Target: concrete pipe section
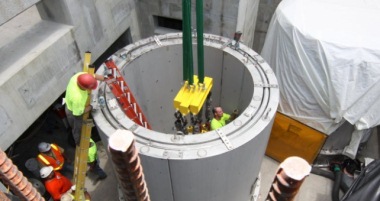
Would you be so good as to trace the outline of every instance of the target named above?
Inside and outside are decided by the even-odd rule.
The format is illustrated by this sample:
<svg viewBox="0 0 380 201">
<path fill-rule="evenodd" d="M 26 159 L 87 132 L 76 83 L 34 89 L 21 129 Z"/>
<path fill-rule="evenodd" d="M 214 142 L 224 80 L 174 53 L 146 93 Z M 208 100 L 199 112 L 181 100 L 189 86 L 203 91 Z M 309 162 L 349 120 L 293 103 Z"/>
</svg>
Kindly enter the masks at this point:
<svg viewBox="0 0 380 201">
<path fill-rule="evenodd" d="M 103 142 L 107 146 L 109 137 L 118 129 L 127 129 L 134 133 L 151 200 L 183 201 L 208 200 L 206 201 L 256 200 L 255 193 L 261 165 L 279 101 L 279 91 L 276 78 L 271 68 L 256 52 L 242 44 L 235 46 L 234 41 L 220 36 L 204 34 L 204 40 L 205 76 L 213 77 L 212 100 L 212 106 L 222 106 L 225 113 L 232 113 L 235 109 L 239 109 L 239 116 L 233 121 L 220 129 L 201 134 L 183 135 L 177 135 L 174 129 L 174 113 L 173 100 L 183 83 L 182 68 L 182 33 L 174 33 L 148 38 L 127 46 L 114 54 L 111 58 L 116 63 L 129 87 L 148 120 L 152 130 L 137 125 L 124 114 L 110 90 L 105 83 L 100 83 L 98 89 L 93 92 L 92 103 L 100 103 L 100 108 L 92 113 Z M 196 55 L 196 38 L 193 36 L 193 55 Z M 102 75 L 105 70 L 103 66 L 98 69 L 97 73 Z M 195 66 L 193 74 L 197 74 Z"/>
</svg>

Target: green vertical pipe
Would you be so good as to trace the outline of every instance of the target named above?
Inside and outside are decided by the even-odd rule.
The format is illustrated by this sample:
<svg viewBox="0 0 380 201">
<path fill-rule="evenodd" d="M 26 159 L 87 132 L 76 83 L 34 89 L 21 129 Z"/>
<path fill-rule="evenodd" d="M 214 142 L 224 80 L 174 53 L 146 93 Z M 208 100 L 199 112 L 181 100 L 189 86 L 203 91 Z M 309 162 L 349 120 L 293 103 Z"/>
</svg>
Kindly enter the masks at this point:
<svg viewBox="0 0 380 201">
<path fill-rule="evenodd" d="M 187 59 L 188 65 L 188 70 L 189 74 L 188 75 L 189 85 L 191 85 L 194 83 L 194 79 L 193 58 L 193 40 L 191 36 L 191 0 L 187 0 L 186 3 L 186 8 L 187 22 L 186 27 L 187 31 L 185 32 L 189 33 L 187 35 L 187 51 L 188 55 Z"/>
<path fill-rule="evenodd" d="M 191 0 L 185 0 L 185 2 L 183 6 L 185 7 L 184 12 L 185 10 L 184 15 L 185 15 L 183 20 L 184 22 L 184 29 L 183 31 L 185 35 L 184 37 L 184 41 L 186 50 L 185 54 L 187 55 L 185 60 L 188 74 L 187 75 L 187 79 L 190 85 L 194 84 L 193 83 L 193 64 L 192 45 L 191 25 Z"/>
<path fill-rule="evenodd" d="M 188 65 L 187 58 L 188 56 L 187 51 L 186 34 L 187 34 L 186 30 L 187 24 L 186 26 L 187 21 L 186 8 L 186 1 L 188 0 L 182 0 L 182 20 L 183 18 L 182 27 L 183 34 L 182 36 L 182 40 L 183 58 L 183 80 L 186 81 L 188 80 Z"/>
<path fill-rule="evenodd" d="M 189 40 L 188 49 L 189 55 L 188 59 L 189 65 L 189 84 L 192 85 L 193 85 L 194 82 L 193 77 L 194 73 L 193 66 L 193 54 L 192 45 L 192 41 L 191 26 L 189 26 L 190 33 L 189 36 Z M 190 0 L 188 1 L 192 2 Z"/>
<path fill-rule="evenodd" d="M 197 0 L 196 3 L 196 12 L 197 36 L 197 50 L 198 56 L 197 54 L 198 60 L 198 73 L 199 83 L 203 83 L 204 81 L 204 50 L 203 27 L 203 0 Z"/>
</svg>

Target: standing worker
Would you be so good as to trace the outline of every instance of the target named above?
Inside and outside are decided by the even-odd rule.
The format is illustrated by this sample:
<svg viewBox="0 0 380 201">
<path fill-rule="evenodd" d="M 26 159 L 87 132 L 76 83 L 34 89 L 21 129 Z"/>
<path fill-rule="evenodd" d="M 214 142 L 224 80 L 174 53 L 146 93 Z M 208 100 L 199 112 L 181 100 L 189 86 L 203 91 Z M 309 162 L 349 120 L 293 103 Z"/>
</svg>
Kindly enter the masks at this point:
<svg viewBox="0 0 380 201">
<path fill-rule="evenodd" d="M 89 98 L 89 94 L 87 90 L 92 90 L 96 89 L 98 84 L 96 80 L 103 81 L 105 76 L 95 74 L 93 75 L 83 72 L 79 72 L 72 77 L 69 82 L 66 89 L 65 99 L 66 105 L 65 110 L 68 122 L 72 129 L 72 134 L 76 145 L 79 146 L 80 144 L 80 139 L 81 131 L 83 120 L 83 114 L 89 112 L 93 109 L 91 105 L 86 106 L 87 99 Z"/>
<path fill-rule="evenodd" d="M 58 172 L 53 171 L 53 167 L 52 166 L 48 166 L 40 169 L 40 175 L 43 180 L 44 180 L 44 184 L 47 192 L 51 195 L 54 201 L 58 201 L 60 200 L 62 195 L 69 191 L 72 185 L 71 181 L 69 179 Z"/>
<path fill-rule="evenodd" d="M 93 172 L 93 173 L 97 174 L 98 178 L 98 179 L 102 180 L 106 178 L 107 176 L 107 175 L 104 171 L 99 165 L 99 162 L 97 154 L 97 147 L 95 142 L 90 138 L 90 143 L 89 147 L 88 160 L 89 171 Z"/>
<path fill-rule="evenodd" d="M 54 171 L 67 170 L 71 172 L 72 173 L 73 172 L 73 168 L 69 164 L 65 163 L 65 159 L 67 159 L 64 154 L 64 149 L 57 145 L 53 143 L 51 144 L 45 142 L 41 142 L 40 144 L 39 142 L 38 148 L 40 153 L 38 154 L 37 159 L 41 167 L 52 166 Z"/>
<path fill-rule="evenodd" d="M 211 130 L 215 130 L 224 126 L 225 124 L 226 126 L 226 121 L 230 121 L 234 120 L 237 116 L 238 114 L 238 110 L 235 110 L 233 114 L 231 115 L 224 113 L 221 107 L 214 107 L 212 111 L 214 115 L 214 117 L 211 121 Z"/>
</svg>

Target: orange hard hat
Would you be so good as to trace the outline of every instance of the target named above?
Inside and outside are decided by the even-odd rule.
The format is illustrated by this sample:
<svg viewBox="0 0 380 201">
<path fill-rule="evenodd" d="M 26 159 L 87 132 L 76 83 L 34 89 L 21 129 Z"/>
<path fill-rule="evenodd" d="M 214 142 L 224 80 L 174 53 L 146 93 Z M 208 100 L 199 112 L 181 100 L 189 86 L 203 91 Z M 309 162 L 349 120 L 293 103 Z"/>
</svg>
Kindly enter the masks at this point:
<svg viewBox="0 0 380 201">
<path fill-rule="evenodd" d="M 78 76 L 77 81 L 78 84 L 81 88 L 86 89 L 91 89 L 93 90 L 97 88 L 97 84 L 98 84 L 96 79 L 95 79 L 93 75 L 86 73 Z"/>
</svg>

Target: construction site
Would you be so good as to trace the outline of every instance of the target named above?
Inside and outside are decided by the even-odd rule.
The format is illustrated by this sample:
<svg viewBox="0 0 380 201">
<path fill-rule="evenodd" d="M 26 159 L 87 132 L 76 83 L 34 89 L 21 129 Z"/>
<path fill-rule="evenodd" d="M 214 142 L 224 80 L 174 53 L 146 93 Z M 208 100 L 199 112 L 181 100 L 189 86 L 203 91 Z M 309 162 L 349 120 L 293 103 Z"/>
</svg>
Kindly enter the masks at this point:
<svg viewBox="0 0 380 201">
<path fill-rule="evenodd" d="M 380 140 L 378 128 L 380 122 L 380 74 L 380 29 L 373 25 L 380 23 L 380 3 L 360 0 L 285 0 L 281 1 L 249 0 L 132 0 L 84 1 L 21 0 L 0 2 L 0 201 L 104 201 L 291 201 L 380 201 Z"/>
</svg>

